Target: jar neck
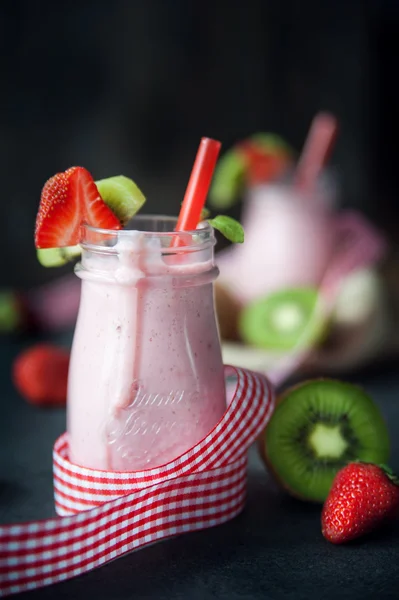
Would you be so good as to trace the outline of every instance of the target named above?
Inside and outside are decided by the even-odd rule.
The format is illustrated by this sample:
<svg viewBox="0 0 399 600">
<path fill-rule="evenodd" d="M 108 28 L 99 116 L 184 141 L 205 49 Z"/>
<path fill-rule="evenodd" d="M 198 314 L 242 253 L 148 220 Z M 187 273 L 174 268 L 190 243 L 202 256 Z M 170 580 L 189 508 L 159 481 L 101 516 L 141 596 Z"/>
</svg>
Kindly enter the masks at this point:
<svg viewBox="0 0 399 600">
<path fill-rule="evenodd" d="M 203 280 L 205 273 L 212 280 L 216 278 L 218 271 L 214 263 L 214 250 L 215 240 L 213 229 L 207 223 L 193 232 L 143 231 L 136 229 L 116 231 L 95 229 L 87 226 L 83 229 L 82 244 L 82 258 L 76 269 L 77 274 L 84 278 L 92 278 L 105 280 L 131 285 L 144 278 L 177 278 L 194 280 L 200 276 Z M 158 226 L 160 217 L 156 219 Z"/>
</svg>

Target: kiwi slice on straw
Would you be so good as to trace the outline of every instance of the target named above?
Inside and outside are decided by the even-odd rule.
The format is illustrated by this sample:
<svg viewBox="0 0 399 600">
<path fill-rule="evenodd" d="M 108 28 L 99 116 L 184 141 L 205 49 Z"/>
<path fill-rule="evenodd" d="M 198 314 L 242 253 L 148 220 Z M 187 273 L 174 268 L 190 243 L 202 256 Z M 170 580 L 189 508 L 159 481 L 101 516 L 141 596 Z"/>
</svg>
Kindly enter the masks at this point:
<svg viewBox="0 0 399 600">
<path fill-rule="evenodd" d="M 315 344 L 320 340 L 326 328 L 324 321 L 316 315 L 316 309 L 319 298 L 318 290 L 314 288 L 291 288 L 277 291 L 264 298 L 255 301 L 246 306 L 241 313 L 239 326 L 241 335 L 244 341 L 249 344 L 266 350 L 279 351 L 287 351 L 291 350 L 299 345 L 304 346 Z"/>
<path fill-rule="evenodd" d="M 130 178 L 120 175 L 100 180 L 95 182 L 100 195 L 103 200 L 118 218 L 123 225 L 127 224 L 141 208 L 145 202 L 145 197 L 136 184 Z M 39 249 L 37 251 L 37 257 L 40 263 L 46 267 L 59 267 L 79 257 L 81 253 L 81 249 L 80 245 L 66 247 Z"/>
<path fill-rule="evenodd" d="M 348 462 L 360 460 L 366 462 L 385 463 L 389 458 L 390 443 L 387 428 L 378 407 L 368 395 L 360 388 L 351 384 L 331 379 L 316 379 L 304 382 L 287 390 L 279 399 L 275 410 L 260 440 L 261 455 L 276 478 L 292 495 L 302 499 L 317 502 L 323 502 L 327 496 L 336 473 Z"/>
</svg>

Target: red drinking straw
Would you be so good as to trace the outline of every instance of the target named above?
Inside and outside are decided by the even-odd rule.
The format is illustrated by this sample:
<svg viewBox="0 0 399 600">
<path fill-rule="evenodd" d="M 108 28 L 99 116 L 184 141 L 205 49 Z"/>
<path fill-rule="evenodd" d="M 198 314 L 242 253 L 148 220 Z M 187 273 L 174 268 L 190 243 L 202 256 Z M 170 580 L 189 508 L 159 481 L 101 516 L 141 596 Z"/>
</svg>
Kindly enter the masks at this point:
<svg viewBox="0 0 399 600">
<path fill-rule="evenodd" d="M 204 137 L 201 140 L 185 194 L 182 204 L 175 231 L 188 231 L 195 230 L 200 219 L 201 212 L 204 206 L 221 146 L 219 141 Z M 176 237 L 173 242 L 174 246 L 179 245 L 179 241 Z"/>
<path fill-rule="evenodd" d="M 294 184 L 300 188 L 308 190 L 312 188 L 321 172 L 327 163 L 332 151 L 338 131 L 338 121 L 332 114 L 326 113 L 319 113 L 314 117 L 300 158 L 297 166 L 294 178 Z"/>
</svg>

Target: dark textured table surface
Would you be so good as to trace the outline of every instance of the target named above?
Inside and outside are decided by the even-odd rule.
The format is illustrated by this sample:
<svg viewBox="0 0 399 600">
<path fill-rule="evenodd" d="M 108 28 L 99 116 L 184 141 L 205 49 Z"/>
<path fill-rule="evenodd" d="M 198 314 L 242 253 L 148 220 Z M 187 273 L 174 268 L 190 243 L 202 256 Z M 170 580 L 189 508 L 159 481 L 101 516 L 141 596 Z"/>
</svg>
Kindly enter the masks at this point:
<svg viewBox="0 0 399 600">
<path fill-rule="evenodd" d="M 320 532 L 320 508 L 293 500 L 280 491 L 270 480 L 254 449 L 250 455 L 247 505 L 243 513 L 234 520 L 222 526 L 164 541 L 127 555 L 97 570 L 69 581 L 25 594 L 33 599 L 89 598 L 119 600 L 142 598 L 206 600 L 287 599 L 372 599 L 399 598 L 399 524 L 367 540 L 343 547 L 335 547 L 324 541 Z M 31 407 L 18 397 L 12 386 L 9 373 L 13 357 L 23 347 L 20 342 L 7 340 L 0 343 L 1 389 L 0 522 L 7 523 L 53 516 L 51 457 L 53 441 L 65 428 L 65 410 L 44 410 Z M 346 378 L 364 385 L 380 405 L 388 423 L 392 438 L 392 466 L 399 471 L 399 373 L 393 364 L 352 375 Z"/>
</svg>

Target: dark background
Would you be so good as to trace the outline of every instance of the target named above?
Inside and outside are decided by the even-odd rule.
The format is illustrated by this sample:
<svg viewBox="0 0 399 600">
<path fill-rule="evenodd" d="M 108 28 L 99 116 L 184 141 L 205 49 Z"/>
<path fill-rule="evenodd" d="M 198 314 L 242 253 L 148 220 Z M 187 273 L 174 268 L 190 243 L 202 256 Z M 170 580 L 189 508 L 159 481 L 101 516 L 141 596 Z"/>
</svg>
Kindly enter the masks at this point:
<svg viewBox="0 0 399 600">
<path fill-rule="evenodd" d="M 137 181 L 148 197 L 147 212 L 177 213 L 200 137 L 206 135 L 220 139 L 225 147 L 256 131 L 275 131 L 300 150 L 314 112 L 320 109 L 330 110 L 340 118 L 341 129 L 333 160 L 339 171 L 343 205 L 360 208 L 395 236 L 398 145 L 398 79 L 399 0 L 201 0 L 99 0 L 61 1 L 1 0 L 0 5 L 0 55 L 1 93 L 0 130 L 1 200 L 0 204 L 1 240 L 1 287 L 17 286 L 25 288 L 59 275 L 63 270 L 46 270 L 37 263 L 33 246 L 33 228 L 42 185 L 52 174 L 77 164 L 85 166 L 98 178 L 124 173 Z"/>
<path fill-rule="evenodd" d="M 34 223 L 43 183 L 54 173 L 78 164 L 88 167 L 96 179 L 122 173 L 136 180 L 148 197 L 148 212 L 177 213 L 201 135 L 219 138 L 226 147 L 256 131 L 275 131 L 300 150 L 314 113 L 323 108 L 336 113 L 342 126 L 332 161 L 339 171 L 343 206 L 358 207 L 399 242 L 398 190 L 399 116 L 399 0 L 70 0 L 0 0 L 0 158 L 1 180 L 0 221 L 0 287 L 29 287 L 71 271 L 71 266 L 54 270 L 42 268 L 37 261 L 33 244 Z M 31 594 L 35 598 L 195 598 L 329 599 L 369 600 L 398 598 L 397 584 L 399 576 L 398 525 L 363 544 L 338 549 L 324 542 L 320 534 L 319 508 L 294 501 L 272 486 L 254 450 L 250 454 L 248 505 L 242 516 L 225 526 L 179 538 L 141 550 L 83 577 Z M 15 356 L 21 351 L 21 340 L 5 338 L 0 347 L 2 402 L 0 469 L 2 523 L 52 515 L 51 450 L 55 438 L 66 428 L 64 410 L 39 411 L 18 396 L 9 376 Z M 397 364 L 381 371 L 369 368 L 344 378 L 363 385 L 378 402 L 389 427 L 393 450 L 391 464 L 397 472 L 399 464 L 399 389 Z M 64 335 L 69 345 L 71 331 Z"/>
</svg>

